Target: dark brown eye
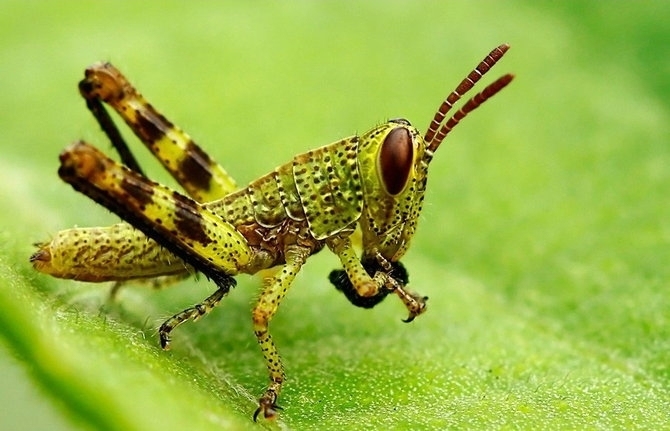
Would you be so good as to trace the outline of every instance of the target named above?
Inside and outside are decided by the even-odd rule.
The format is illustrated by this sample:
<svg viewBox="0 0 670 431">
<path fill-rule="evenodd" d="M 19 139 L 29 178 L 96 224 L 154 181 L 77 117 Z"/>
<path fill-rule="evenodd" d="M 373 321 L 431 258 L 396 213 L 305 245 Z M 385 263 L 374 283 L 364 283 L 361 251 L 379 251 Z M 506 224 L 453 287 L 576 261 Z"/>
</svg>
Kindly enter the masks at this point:
<svg viewBox="0 0 670 431">
<path fill-rule="evenodd" d="M 406 128 L 398 127 L 389 133 L 382 144 L 379 156 L 379 168 L 381 171 L 381 178 L 386 191 L 391 195 L 397 195 L 404 189 L 412 169 L 413 161 L 413 154 L 414 150 L 409 133 Z"/>
</svg>

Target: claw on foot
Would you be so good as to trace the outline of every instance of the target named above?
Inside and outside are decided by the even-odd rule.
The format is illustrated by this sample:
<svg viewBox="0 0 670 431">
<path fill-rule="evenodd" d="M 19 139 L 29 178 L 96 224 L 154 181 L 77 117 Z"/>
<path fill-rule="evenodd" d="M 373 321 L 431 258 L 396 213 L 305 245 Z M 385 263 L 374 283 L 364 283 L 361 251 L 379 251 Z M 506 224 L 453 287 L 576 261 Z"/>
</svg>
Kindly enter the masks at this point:
<svg viewBox="0 0 670 431">
<path fill-rule="evenodd" d="M 405 303 L 409 311 L 409 316 L 401 321 L 408 323 L 412 322 L 416 317 L 423 313 L 426 309 L 427 296 L 421 297 L 413 294 L 409 294 L 408 299 Z"/>
<path fill-rule="evenodd" d="M 159 330 L 159 334 L 160 344 L 161 348 L 166 351 L 171 349 L 170 348 L 171 338 L 168 333 L 172 330 L 164 328 L 164 324 Z"/>
<path fill-rule="evenodd" d="M 283 409 L 276 404 L 277 395 L 274 391 L 268 390 L 259 400 L 259 406 L 254 413 L 253 418 L 254 422 L 256 422 L 259 415 L 263 413 L 263 418 L 272 420 L 277 417 L 278 411 Z"/>
</svg>

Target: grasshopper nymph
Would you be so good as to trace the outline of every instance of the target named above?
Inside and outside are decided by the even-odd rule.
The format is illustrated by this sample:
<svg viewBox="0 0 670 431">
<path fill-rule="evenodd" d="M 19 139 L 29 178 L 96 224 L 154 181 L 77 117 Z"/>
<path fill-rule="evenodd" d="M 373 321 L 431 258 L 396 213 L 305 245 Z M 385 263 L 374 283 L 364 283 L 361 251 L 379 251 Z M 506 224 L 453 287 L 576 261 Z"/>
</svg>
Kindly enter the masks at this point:
<svg viewBox="0 0 670 431">
<path fill-rule="evenodd" d="M 239 189 L 232 178 L 181 130 L 156 111 L 111 63 L 98 63 L 88 68 L 78 87 L 88 107 L 119 153 L 122 164 L 115 162 L 91 145 L 79 140 L 60 153 L 59 176 L 76 189 L 120 216 L 125 221 L 109 227 L 68 229 L 58 232 L 51 241 L 37 244 L 38 249 L 29 259 L 37 270 L 53 276 L 91 282 L 141 280 L 161 281 L 200 272 L 215 283 L 218 289 L 204 301 L 171 317 L 158 329 L 162 348 L 169 348 L 171 331 L 183 322 L 198 319 L 211 311 L 235 284 L 234 276 L 241 273 L 253 274 L 278 265 L 279 271 L 264 279 L 262 290 L 252 312 L 254 330 L 269 372 L 270 381 L 253 416 L 276 417 L 278 396 L 286 375 L 268 326 L 290 285 L 308 257 L 326 247 L 337 255 L 344 269 L 331 272 L 330 280 L 354 305 L 371 308 L 391 293 L 396 294 L 409 311 L 408 322 L 425 311 L 427 298 L 407 290 L 408 274 L 400 262 L 413 237 L 422 207 L 429 163 L 444 138 L 465 116 L 510 83 L 514 76 L 505 74 L 469 100 L 447 119 L 446 113 L 509 50 L 506 44 L 493 49 L 441 104 L 423 137 L 406 119 L 390 120 L 359 136 L 353 136 L 303 154 Z M 189 197 L 146 178 L 102 103 L 111 106 L 185 190 Z M 356 252 L 349 237 L 359 228 L 362 235 L 362 253 Z"/>
</svg>

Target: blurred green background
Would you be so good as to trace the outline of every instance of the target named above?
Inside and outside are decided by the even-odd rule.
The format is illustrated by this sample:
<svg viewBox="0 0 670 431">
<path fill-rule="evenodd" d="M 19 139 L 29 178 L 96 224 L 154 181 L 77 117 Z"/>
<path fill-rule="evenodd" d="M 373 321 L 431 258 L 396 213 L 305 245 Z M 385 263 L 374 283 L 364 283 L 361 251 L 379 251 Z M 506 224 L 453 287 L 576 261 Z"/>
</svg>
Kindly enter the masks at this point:
<svg viewBox="0 0 670 431">
<path fill-rule="evenodd" d="M 259 280 L 241 276 L 238 287 L 210 317 L 178 329 L 172 353 L 157 348 L 156 330 L 162 319 L 206 296 L 213 286 L 192 280 L 159 292 L 129 286 L 114 305 L 106 302 L 108 287 L 56 280 L 33 273 L 27 261 L 34 243 L 65 227 L 112 224 L 116 218 L 57 180 L 57 153 L 72 140 L 83 138 L 110 149 L 77 93 L 76 84 L 87 64 L 106 59 L 118 66 L 156 107 L 187 131 L 243 185 L 294 155 L 367 129 L 389 118 L 406 117 L 423 131 L 443 97 L 495 46 L 505 41 L 513 47 L 487 80 L 509 71 L 518 75 L 512 85 L 462 124 L 442 146 L 432 165 L 426 204 L 414 244 L 404 261 L 410 272 L 412 288 L 430 297 L 428 312 L 410 325 L 401 324 L 405 309 L 392 299 L 372 311 L 355 309 L 327 283 L 326 276 L 338 262 L 326 252 L 314 257 L 302 272 L 272 325 L 289 377 L 280 403 L 286 408 L 279 423 L 257 425 L 290 429 L 488 429 L 663 428 L 670 418 L 670 198 L 670 102 L 670 9 L 665 2 L 410 1 L 364 2 L 49 2 L 4 0 L 0 16 L 2 92 L 0 96 L 0 332 L 5 346 L 0 352 L 0 429 L 251 429 L 250 416 L 267 378 L 251 329 L 249 309 Z M 154 179 L 175 185 L 138 144 L 136 153 Z"/>
</svg>

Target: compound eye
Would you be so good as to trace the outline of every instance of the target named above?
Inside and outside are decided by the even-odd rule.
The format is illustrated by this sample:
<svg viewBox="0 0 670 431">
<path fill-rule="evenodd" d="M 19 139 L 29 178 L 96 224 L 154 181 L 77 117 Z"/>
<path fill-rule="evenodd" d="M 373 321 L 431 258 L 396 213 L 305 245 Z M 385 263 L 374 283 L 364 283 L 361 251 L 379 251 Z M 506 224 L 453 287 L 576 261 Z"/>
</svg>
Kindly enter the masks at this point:
<svg viewBox="0 0 670 431">
<path fill-rule="evenodd" d="M 379 155 L 379 167 L 383 184 L 386 190 L 390 195 L 394 196 L 402 192 L 406 185 L 410 174 L 412 170 L 413 162 L 414 148 L 408 130 L 402 127 L 397 127 L 389 133 L 382 144 Z"/>
</svg>

